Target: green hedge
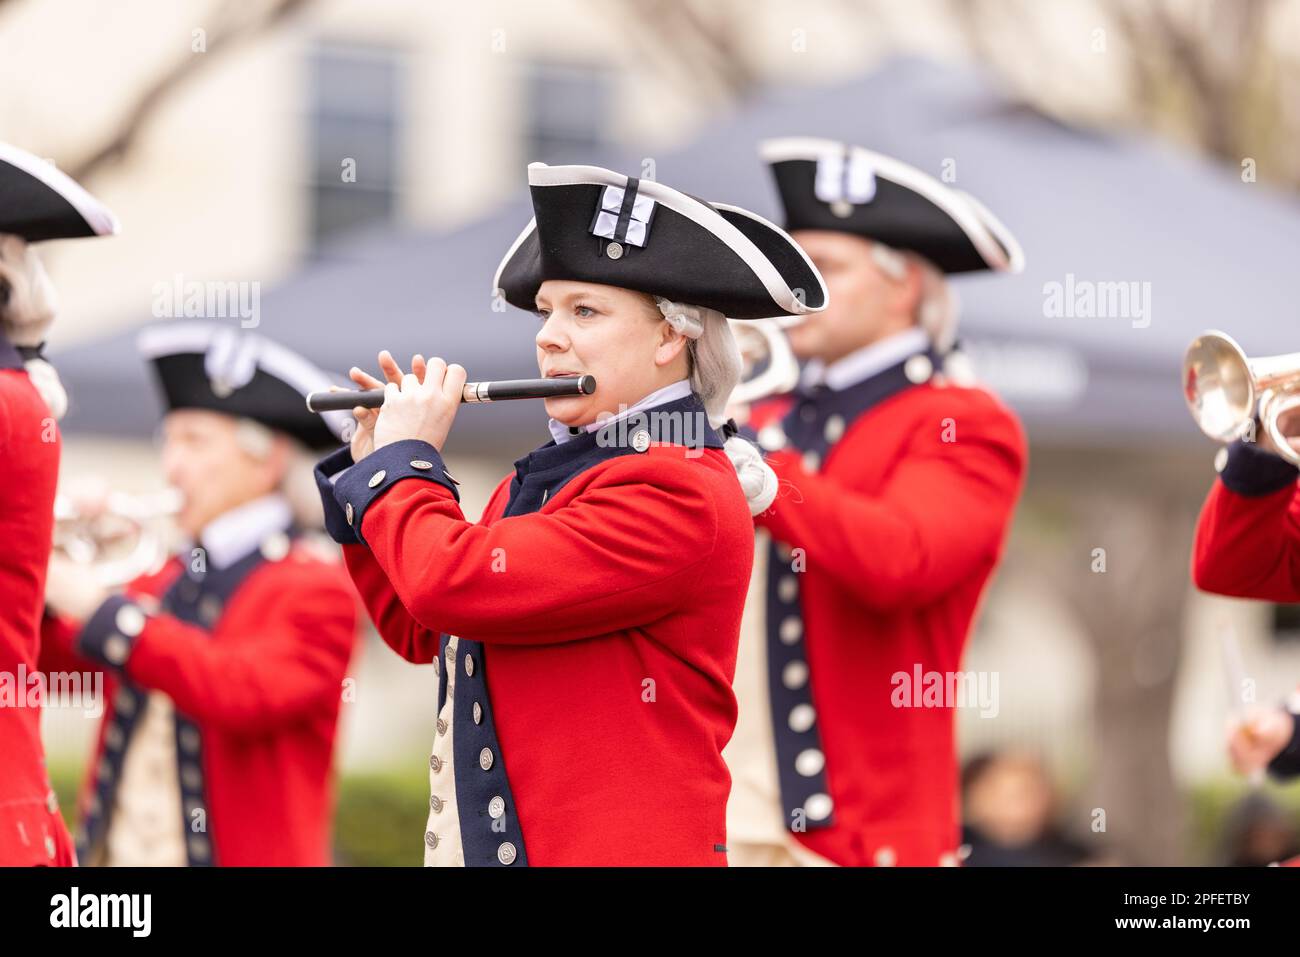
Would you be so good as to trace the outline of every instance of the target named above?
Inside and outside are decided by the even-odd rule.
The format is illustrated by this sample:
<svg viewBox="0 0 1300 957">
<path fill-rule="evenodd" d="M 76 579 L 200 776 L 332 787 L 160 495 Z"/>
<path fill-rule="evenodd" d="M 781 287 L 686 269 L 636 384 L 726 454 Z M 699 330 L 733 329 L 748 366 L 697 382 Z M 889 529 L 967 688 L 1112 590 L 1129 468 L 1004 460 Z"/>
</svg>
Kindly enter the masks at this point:
<svg viewBox="0 0 1300 957">
<path fill-rule="evenodd" d="M 339 781 L 335 823 L 334 856 L 337 864 L 351 866 L 421 866 L 423 862 L 423 839 L 429 808 L 429 783 L 427 773 L 416 763 L 413 772 L 391 772 L 348 775 Z M 58 795 L 62 811 L 70 828 L 75 827 L 75 798 L 81 775 L 79 766 L 51 767 L 51 782 Z"/>
</svg>

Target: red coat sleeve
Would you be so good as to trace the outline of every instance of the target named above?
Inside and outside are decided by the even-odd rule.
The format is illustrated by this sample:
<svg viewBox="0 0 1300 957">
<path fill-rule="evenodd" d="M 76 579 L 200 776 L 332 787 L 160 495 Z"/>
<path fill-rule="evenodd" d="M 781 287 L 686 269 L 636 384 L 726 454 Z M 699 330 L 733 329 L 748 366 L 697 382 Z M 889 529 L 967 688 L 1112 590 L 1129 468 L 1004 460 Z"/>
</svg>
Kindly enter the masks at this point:
<svg viewBox="0 0 1300 957">
<path fill-rule="evenodd" d="M 897 451 L 899 462 L 878 494 L 862 494 L 834 477 L 806 472 L 796 453 L 777 452 L 767 459 L 782 483 L 782 492 L 771 508 L 755 520 L 779 541 L 805 549 L 808 569 L 817 568 L 871 608 L 883 611 L 926 605 L 997 557 L 1019 493 L 1025 462 L 1025 442 L 1015 418 L 991 397 L 971 392 L 969 398 L 981 396 L 957 413 L 943 412 L 957 421 L 957 441 L 942 442 L 939 417 L 932 428 L 915 429 L 907 446 Z M 881 455 L 874 447 L 862 452 L 842 447 L 838 454 Z M 858 441 L 871 442 L 871 436 L 860 434 Z"/>
<path fill-rule="evenodd" d="M 575 640 L 655 620 L 690 599 L 701 579 L 700 569 L 711 557 L 719 526 L 710 488 L 702 486 L 698 467 L 675 457 L 672 449 L 654 449 L 642 455 L 620 458 L 607 465 L 571 500 L 555 510 L 501 519 L 490 525 L 468 523 L 449 489 L 434 482 L 402 481 L 388 488 L 367 508 L 361 528 L 373 560 L 410 617 L 408 621 L 388 598 L 375 622 L 393 632 L 384 638 L 408 658 L 410 650 L 426 661 L 430 641 L 443 631 L 487 642 L 541 644 Z M 361 591 L 378 583 L 376 576 L 350 553 L 349 566 Z M 367 597 L 373 616 L 377 604 Z"/>
<path fill-rule="evenodd" d="M 102 670 L 99 665 L 77 654 L 75 647 L 75 639 L 78 629 L 74 621 L 47 612 L 42 616 L 39 667 L 44 674 L 81 672 Z"/>
<path fill-rule="evenodd" d="M 343 552 L 347 568 L 373 622 L 382 639 L 405 660 L 418 664 L 429 664 L 438 656 L 441 632 L 428 628 L 415 619 L 405 607 L 380 565 L 366 545 L 343 545 Z M 507 494 L 510 482 L 508 477 L 498 485 L 486 506 L 479 524 L 483 524 L 487 516 L 499 513 L 498 499 Z"/>
<path fill-rule="evenodd" d="M 1193 551 L 1192 574 L 1196 586 L 1203 590 L 1224 595 L 1280 602 L 1300 602 L 1300 497 L 1295 484 L 1262 496 L 1248 496 L 1232 491 L 1220 481 L 1216 481 L 1201 511 Z"/>
<path fill-rule="evenodd" d="M 257 589 L 245 597 L 259 609 L 255 634 L 242 635 L 234 641 L 215 641 L 204 629 L 164 614 L 151 616 L 134 642 L 124 670 L 127 677 L 141 686 L 167 693 L 179 710 L 195 718 L 237 731 L 264 731 L 299 720 L 332 706 L 341 692 L 356 633 L 357 611 L 355 600 L 341 576 L 329 571 L 316 575 L 293 562 L 259 571 L 244 587 Z"/>
</svg>

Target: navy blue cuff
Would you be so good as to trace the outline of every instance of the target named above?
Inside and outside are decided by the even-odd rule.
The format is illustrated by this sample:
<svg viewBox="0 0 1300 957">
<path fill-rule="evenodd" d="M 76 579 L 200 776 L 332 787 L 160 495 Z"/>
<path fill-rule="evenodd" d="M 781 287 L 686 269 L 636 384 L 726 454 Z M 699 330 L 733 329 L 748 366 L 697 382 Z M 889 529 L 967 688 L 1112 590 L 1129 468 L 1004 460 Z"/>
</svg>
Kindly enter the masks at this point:
<svg viewBox="0 0 1300 957">
<path fill-rule="evenodd" d="M 1237 441 L 1226 448 L 1226 457 L 1220 470 L 1220 478 L 1226 487 L 1237 494 L 1250 497 L 1266 496 L 1294 484 L 1300 476 L 1300 469 L 1273 453 L 1265 450 L 1253 443 Z"/>
<path fill-rule="evenodd" d="M 360 543 L 347 521 L 343 507 L 335 498 L 334 485 L 329 479 L 353 465 L 350 446 L 345 445 L 321 460 L 314 469 L 314 475 L 321 498 L 326 531 L 336 543 L 343 545 Z"/>
<path fill-rule="evenodd" d="M 1293 734 L 1288 744 L 1270 763 L 1268 767 L 1269 773 L 1278 778 L 1289 778 L 1300 775 L 1300 716 L 1290 712 L 1293 722 Z"/>
<path fill-rule="evenodd" d="M 341 475 L 332 488 L 338 506 L 342 508 L 344 520 L 357 541 L 363 541 L 361 531 L 366 510 L 392 486 L 405 479 L 421 479 L 439 484 L 451 491 L 458 502 L 457 482 L 447 471 L 438 449 L 423 441 L 412 439 L 392 443 L 370 454 Z"/>
<path fill-rule="evenodd" d="M 136 642 L 149 618 L 139 604 L 122 595 L 114 595 L 105 600 L 84 625 L 75 642 L 78 651 L 89 659 L 118 670 L 123 669 L 130 657 Z"/>
</svg>

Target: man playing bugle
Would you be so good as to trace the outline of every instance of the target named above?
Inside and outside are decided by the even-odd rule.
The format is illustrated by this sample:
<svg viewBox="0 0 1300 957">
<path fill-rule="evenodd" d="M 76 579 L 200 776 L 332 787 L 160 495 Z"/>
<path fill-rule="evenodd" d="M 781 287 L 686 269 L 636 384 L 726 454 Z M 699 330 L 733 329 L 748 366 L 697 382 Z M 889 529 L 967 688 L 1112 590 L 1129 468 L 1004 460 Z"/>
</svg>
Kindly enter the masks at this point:
<svg viewBox="0 0 1300 957">
<path fill-rule="evenodd" d="M 83 791 L 79 849 L 83 863 L 113 866 L 321 866 L 329 863 L 333 807 L 333 755 L 344 681 L 356 634 L 359 607 L 337 559 L 304 539 L 292 492 L 295 468 L 311 490 L 307 452 L 335 446 L 349 423 L 346 413 L 315 414 L 306 409 L 305 394 L 331 386 L 331 378 L 294 353 L 261 336 L 219 323 L 176 321 L 149 327 L 140 336 L 140 349 L 153 368 L 167 407 L 162 426 L 162 469 L 181 500 L 175 520 L 185 539 L 174 557 L 111 593 L 66 557 L 52 559 L 47 590 L 50 650 L 104 669 L 107 702 Z"/>
</svg>

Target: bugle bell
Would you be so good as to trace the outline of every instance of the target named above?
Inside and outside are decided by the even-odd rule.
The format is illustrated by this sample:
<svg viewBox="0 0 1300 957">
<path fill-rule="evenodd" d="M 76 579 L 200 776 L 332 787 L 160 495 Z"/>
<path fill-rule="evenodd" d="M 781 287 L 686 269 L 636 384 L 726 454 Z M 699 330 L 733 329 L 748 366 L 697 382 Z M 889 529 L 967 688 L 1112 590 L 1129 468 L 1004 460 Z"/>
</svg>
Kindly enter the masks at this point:
<svg viewBox="0 0 1300 957">
<path fill-rule="evenodd" d="M 1252 434 L 1257 416 L 1279 456 L 1300 466 L 1300 455 L 1281 432 L 1279 421 L 1285 413 L 1300 406 L 1300 353 L 1250 358 L 1232 338 L 1219 331 L 1207 331 L 1192 341 L 1185 354 L 1182 375 L 1184 397 L 1194 420 L 1205 434 L 1221 442 L 1230 442 Z"/>
</svg>

